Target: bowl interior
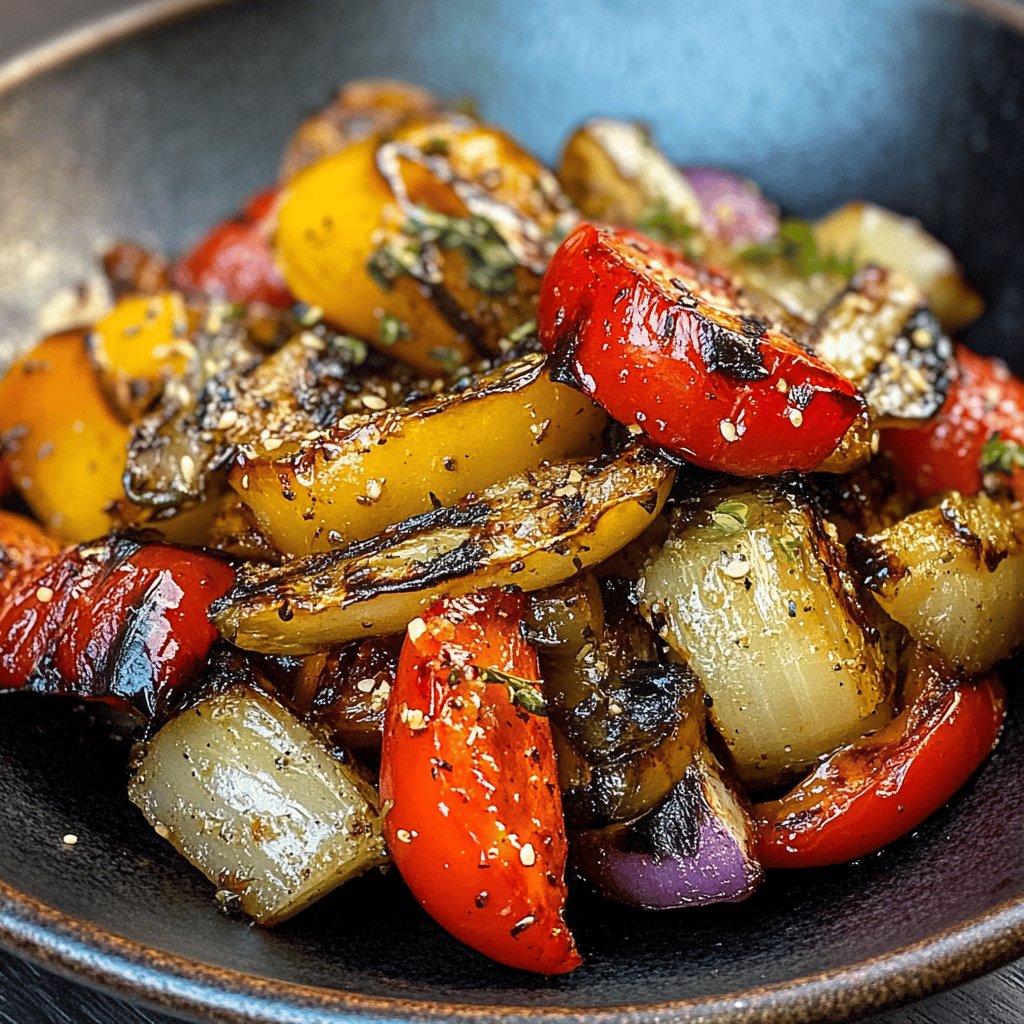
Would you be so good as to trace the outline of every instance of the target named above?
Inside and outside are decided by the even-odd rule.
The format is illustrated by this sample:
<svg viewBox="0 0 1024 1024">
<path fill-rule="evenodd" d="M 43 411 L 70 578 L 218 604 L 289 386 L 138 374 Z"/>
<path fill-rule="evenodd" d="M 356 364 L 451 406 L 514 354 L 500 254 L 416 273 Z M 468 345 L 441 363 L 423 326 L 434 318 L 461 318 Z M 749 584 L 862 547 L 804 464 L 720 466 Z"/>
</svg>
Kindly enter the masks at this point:
<svg viewBox="0 0 1024 1024">
<path fill-rule="evenodd" d="M 448 96 L 474 95 L 485 113 L 550 161 L 571 126 L 593 113 L 643 117 L 671 155 L 684 162 L 725 164 L 747 172 L 788 208 L 813 214 L 849 197 L 863 196 L 920 216 L 956 250 L 989 300 L 990 312 L 971 340 L 1022 365 L 1018 341 L 1024 260 L 1017 229 L 1024 221 L 1022 121 L 1018 117 L 1024 44 L 1008 32 L 939 0 L 863 0 L 858 4 L 750 3 L 597 2 L 582 10 L 555 0 L 359 4 L 329 0 L 261 1 L 220 9 L 109 47 L 37 77 L 0 97 L 0 360 L 33 338 L 36 311 L 55 289 L 95 274 L 94 255 L 100 241 L 127 235 L 174 250 L 273 176 L 283 143 L 297 118 L 345 79 L 383 74 L 416 80 Z M 1012 723 L 995 758 L 953 804 L 896 847 L 848 868 L 776 877 L 746 905 L 645 915 L 577 895 L 571 913 L 589 964 L 572 977 L 546 981 L 498 968 L 452 941 L 417 909 L 394 877 L 363 878 L 276 932 L 259 931 L 216 913 L 209 886 L 148 829 L 124 796 L 125 748 L 102 719 L 74 704 L 5 697 L 0 724 L 0 880 L 68 914 L 164 951 L 265 978 L 371 995 L 482 1006 L 612 1007 L 719 995 L 847 967 L 962 925 L 1007 900 L 1024 898 L 1024 794 L 1017 781 L 1024 766 L 1024 738 Z M 74 848 L 60 844 L 66 831 L 81 837 Z"/>
</svg>

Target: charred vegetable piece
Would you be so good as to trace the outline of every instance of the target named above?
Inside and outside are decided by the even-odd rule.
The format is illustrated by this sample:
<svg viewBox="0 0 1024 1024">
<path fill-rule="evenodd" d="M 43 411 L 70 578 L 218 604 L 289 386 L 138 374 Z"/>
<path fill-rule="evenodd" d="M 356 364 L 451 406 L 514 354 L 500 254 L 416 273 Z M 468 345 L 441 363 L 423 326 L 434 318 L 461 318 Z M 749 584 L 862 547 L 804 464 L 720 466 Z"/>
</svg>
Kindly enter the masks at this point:
<svg viewBox="0 0 1024 1024">
<path fill-rule="evenodd" d="M 763 878 L 763 871 L 755 855 L 755 835 L 746 804 L 709 750 L 701 746 L 682 778 L 658 808 L 633 823 L 579 834 L 573 837 L 572 860 L 604 896 L 631 905 L 655 910 L 741 901 L 751 895 Z"/>
<path fill-rule="evenodd" d="M 684 501 L 674 513 L 670 538 L 648 563 L 641 580 L 641 609 L 652 624 L 696 673 L 713 701 L 710 716 L 727 744 L 743 781 L 758 789 L 775 785 L 815 762 L 820 755 L 876 726 L 891 687 L 891 670 L 884 659 L 833 532 L 809 503 L 766 482 L 750 490 L 724 484 Z"/>
<path fill-rule="evenodd" d="M 106 506 L 124 496 L 121 482 L 129 431 L 110 407 L 96 381 L 81 331 L 47 338 L 15 362 L 0 381 L 0 432 L 7 464 L 18 492 L 49 532 L 62 540 L 77 542 L 101 536 L 112 527 Z"/>
<path fill-rule="evenodd" d="M 947 659 L 972 674 L 983 672 L 1012 654 L 1024 640 L 1024 510 L 1003 499 L 992 499 L 983 493 L 968 498 L 953 492 L 934 507 L 913 514 L 880 533 L 853 541 L 850 554 L 880 606 L 918 641 L 940 651 Z"/>
<path fill-rule="evenodd" d="M 816 354 L 840 371 L 860 389 L 875 422 L 904 423 L 927 420 L 937 413 L 946 399 L 953 373 L 953 347 L 915 285 L 896 271 L 868 266 L 854 276 L 847 288 L 817 320 L 807 340 Z"/>
<path fill-rule="evenodd" d="M 956 673 L 925 655 L 918 670 L 928 674 L 916 684 L 917 696 L 913 703 L 879 731 L 838 749 L 783 798 L 756 806 L 759 832 L 756 853 L 767 868 L 817 867 L 841 863 L 870 854 L 911 831 L 950 799 L 986 759 L 997 742 L 1005 714 L 1005 689 L 994 674 L 957 685 Z"/>
<path fill-rule="evenodd" d="M 499 369 L 461 391 L 442 394 L 387 411 L 379 400 L 380 411 L 357 416 L 289 448 L 242 455 L 229 475 L 230 482 L 275 545 L 283 551 L 300 554 L 328 550 L 345 542 L 366 539 L 389 525 L 455 500 L 547 462 L 598 452 L 606 418 L 602 411 L 578 392 L 550 379 L 538 354 Z"/>
<path fill-rule="evenodd" d="M 858 534 L 870 535 L 889 528 L 909 513 L 913 507 L 912 499 L 898 483 L 890 460 L 881 456 L 867 466 L 845 476 L 815 475 L 806 478 L 800 483 L 807 495 L 821 515 L 836 529 L 839 543 L 845 545 Z"/>
<path fill-rule="evenodd" d="M 1024 384 L 1001 361 L 976 354 L 961 346 L 956 346 L 955 357 L 957 372 L 947 400 L 940 413 L 928 423 L 912 429 L 889 430 L 882 434 L 882 447 L 892 455 L 902 483 L 920 497 L 925 498 L 950 490 L 970 495 L 981 490 L 988 472 L 997 486 L 1009 484 L 1018 495 L 1024 496 Z"/>
<path fill-rule="evenodd" d="M 173 271 L 173 278 L 177 287 L 187 292 L 235 302 L 259 302 L 271 307 L 286 309 L 295 303 L 275 262 L 270 243 L 279 193 L 275 187 L 258 194 L 249 199 L 240 214 L 216 226 L 179 259 Z"/>
<path fill-rule="evenodd" d="M 431 93 L 417 86 L 397 80 L 379 79 L 365 79 L 348 82 L 327 105 L 302 121 L 287 144 L 280 173 L 281 181 L 287 181 L 306 168 L 356 142 L 377 134 L 390 131 L 412 116 L 430 114 L 438 109 L 438 101 Z"/>
<path fill-rule="evenodd" d="M 277 653 L 311 653 L 350 639 L 399 632 L 432 598 L 466 593 L 486 586 L 512 584 L 530 591 L 553 585 L 602 560 L 640 534 L 659 512 L 674 478 L 674 470 L 656 456 L 634 446 L 612 461 L 555 464 L 510 479 L 460 503 L 416 516 L 373 537 L 340 550 L 295 560 L 279 568 L 245 570 L 233 595 L 221 605 L 216 620 L 224 635 L 242 648 Z"/>
<path fill-rule="evenodd" d="M 386 134 L 357 142 L 303 171 L 285 188 L 278 220 L 277 255 L 289 285 L 299 299 L 322 308 L 327 321 L 429 374 L 446 376 L 477 357 L 498 355 L 508 334 L 534 315 L 540 277 L 555 245 L 553 239 L 572 215 L 553 175 L 505 134 L 457 115 L 437 115 L 408 122 Z"/>
<path fill-rule="evenodd" d="M 702 227 L 705 234 L 717 242 L 733 246 L 745 246 L 766 242 L 775 236 L 779 229 L 779 213 L 777 207 L 765 198 L 755 183 L 731 171 L 707 166 L 689 166 L 682 169 L 688 183 L 698 199 L 702 214 Z"/>
<path fill-rule="evenodd" d="M 321 655 L 314 655 L 304 660 L 295 694 L 297 702 L 311 721 L 329 731 L 343 747 L 357 751 L 378 752 L 381 744 L 386 706 L 395 680 L 399 654 L 404 634 L 391 637 L 378 637 L 371 640 L 355 641 Z"/>
<path fill-rule="evenodd" d="M 86 346 L 104 397 L 123 422 L 129 424 L 140 418 L 154 402 L 168 380 L 184 371 L 188 359 L 190 319 L 181 296 L 171 291 L 149 296 L 133 296 L 121 299 L 110 312 L 96 323 L 86 336 Z"/>
<path fill-rule="evenodd" d="M 983 311 L 982 298 L 966 280 L 951 251 L 927 232 L 918 221 L 870 203 L 858 201 L 848 203 L 818 221 L 813 228 L 818 245 L 824 250 L 845 257 L 852 256 L 859 267 L 874 263 L 901 272 L 914 281 L 927 297 L 930 305 L 947 331 L 957 331 L 977 319 Z"/>
<path fill-rule="evenodd" d="M 246 561 L 255 561 L 274 564 L 281 562 L 281 556 L 259 529 L 249 509 L 244 505 L 227 497 L 221 504 L 206 533 L 205 546 Z"/>
<path fill-rule="evenodd" d="M 559 179 L 573 203 L 588 218 L 625 227 L 636 227 L 667 244 L 688 247 L 698 243 L 704 210 L 687 177 L 656 147 L 646 126 L 636 122 L 599 118 L 586 122 L 567 141 L 558 170 Z"/>
<path fill-rule="evenodd" d="M 129 788 L 130 797 L 160 834 L 218 887 L 218 898 L 229 908 L 237 908 L 266 926 L 288 919 L 342 883 L 385 861 L 375 793 L 352 769 L 332 756 L 318 738 L 279 703 L 254 689 L 238 686 L 200 701 L 165 724 L 138 754 Z"/>
<path fill-rule="evenodd" d="M 554 353 L 561 378 L 572 381 L 622 423 L 639 427 L 651 440 L 701 466 L 743 476 L 767 475 L 793 469 L 810 471 L 831 454 L 864 407 L 852 384 L 788 337 L 745 315 L 729 280 L 713 277 L 664 247 L 633 234 L 606 230 L 585 223 L 570 235 L 556 253 L 544 281 L 538 315 L 542 344 Z"/>
<path fill-rule="evenodd" d="M 557 788 L 557 772 L 549 722 L 536 711 L 542 706 L 536 655 L 521 635 L 526 606 L 522 594 L 493 590 L 436 602 L 410 624 L 389 705 L 382 756 L 381 799 L 391 804 L 385 820 L 385 833 L 394 863 L 416 898 L 437 921 L 460 940 L 502 964 L 544 974 L 561 974 L 582 963 L 563 915 L 567 847 Z"/>
<path fill-rule="evenodd" d="M 659 803 L 684 774 L 701 739 L 705 712 L 702 690 L 686 667 L 660 661 L 654 636 L 634 612 L 621 606 L 614 609 L 613 624 L 605 621 L 603 600 L 595 578 L 585 575 L 533 596 L 530 613 L 531 636 L 541 643 L 541 664 L 558 753 L 559 774 L 567 820 L 572 827 L 587 828 L 632 819 Z"/>
<path fill-rule="evenodd" d="M 227 593 L 234 580 L 234 569 L 212 556 L 162 545 L 142 545 L 127 539 L 111 539 L 72 549 L 45 561 L 35 561 L 14 571 L 0 596 L 0 634 L 9 639 L 0 652 L 0 689 L 23 688 L 121 703 L 146 717 L 160 716 L 177 706 L 202 670 L 216 632 L 208 616 L 211 602 Z"/>
</svg>

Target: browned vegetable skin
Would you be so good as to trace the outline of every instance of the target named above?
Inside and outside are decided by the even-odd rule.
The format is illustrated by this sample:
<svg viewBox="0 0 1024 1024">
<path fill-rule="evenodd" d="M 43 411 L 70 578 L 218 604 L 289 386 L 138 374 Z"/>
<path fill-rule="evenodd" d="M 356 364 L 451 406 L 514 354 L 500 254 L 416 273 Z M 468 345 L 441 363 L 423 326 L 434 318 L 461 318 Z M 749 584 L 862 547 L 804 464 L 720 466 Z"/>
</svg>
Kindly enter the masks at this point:
<svg viewBox="0 0 1024 1024">
<path fill-rule="evenodd" d="M 552 586 L 601 561 L 640 534 L 660 511 L 675 475 L 674 469 L 658 456 L 641 447 L 631 447 L 615 459 L 547 465 L 505 481 L 455 505 L 442 507 L 397 524 L 376 536 L 334 552 L 309 556 L 272 569 L 249 568 L 235 593 L 221 606 L 215 620 L 225 636 L 241 647 L 273 653 L 312 653 L 350 639 L 401 632 L 424 604 L 437 596 L 462 594 L 488 586 L 511 584 L 530 591 Z"/>
<path fill-rule="evenodd" d="M 684 501 L 673 511 L 672 532 L 664 547 L 650 559 L 641 579 L 641 609 L 664 638 L 698 675 L 714 702 L 710 716 L 731 751 L 739 774 L 748 784 L 763 790 L 812 765 L 819 755 L 877 725 L 887 715 L 892 676 L 831 527 L 809 503 L 767 481 L 750 489 L 724 484 Z"/>
<path fill-rule="evenodd" d="M 385 399 L 363 401 L 380 412 L 348 415 L 338 425 L 291 446 L 243 452 L 229 475 L 229 483 L 253 513 L 262 530 L 281 551 L 298 554 L 326 550 L 376 534 L 391 524 L 453 501 L 548 461 L 597 453 L 606 415 L 578 391 L 552 381 L 539 355 L 531 355 L 480 378 L 460 391 L 445 393 L 387 411 Z"/>
<path fill-rule="evenodd" d="M 540 646 L 542 675 L 555 737 L 564 810 L 571 827 L 588 828 L 633 819 L 661 801 L 685 773 L 702 738 L 705 713 L 702 690 L 690 670 L 659 657 L 659 644 L 649 628 L 619 595 L 614 595 L 611 622 L 605 620 L 602 591 L 595 577 L 585 573 L 557 587 L 534 594 L 531 603 L 530 638 Z"/>
<path fill-rule="evenodd" d="M 1020 648 L 1024 631 L 1024 509 L 1005 500 L 982 494 L 966 497 L 952 491 L 935 507 L 922 510 L 871 536 L 857 538 L 851 545 L 851 556 L 882 609 L 906 628 L 913 638 L 939 651 L 945 658 L 972 674 L 982 673 Z"/>
</svg>

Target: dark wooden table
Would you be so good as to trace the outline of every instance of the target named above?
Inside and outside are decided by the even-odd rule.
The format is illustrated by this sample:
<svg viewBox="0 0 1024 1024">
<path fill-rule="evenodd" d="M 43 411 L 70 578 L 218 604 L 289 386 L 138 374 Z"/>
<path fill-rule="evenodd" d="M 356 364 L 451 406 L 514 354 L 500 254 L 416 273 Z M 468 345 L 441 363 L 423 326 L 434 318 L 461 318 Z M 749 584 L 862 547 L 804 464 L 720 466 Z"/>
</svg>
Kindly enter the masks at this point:
<svg viewBox="0 0 1024 1024">
<path fill-rule="evenodd" d="M 0 951 L 0 1024 L 172 1024 L 169 1017 L 133 1006 L 75 984 Z M 1024 960 L 957 989 L 938 995 L 923 1002 L 870 1019 L 872 1024 L 1024 1024 Z M 44 0 L 32 4 L 26 0 L 0 0 L 0 61 L 58 31 L 72 27 L 92 17 L 105 15 L 135 4 L 139 0 Z"/>
</svg>

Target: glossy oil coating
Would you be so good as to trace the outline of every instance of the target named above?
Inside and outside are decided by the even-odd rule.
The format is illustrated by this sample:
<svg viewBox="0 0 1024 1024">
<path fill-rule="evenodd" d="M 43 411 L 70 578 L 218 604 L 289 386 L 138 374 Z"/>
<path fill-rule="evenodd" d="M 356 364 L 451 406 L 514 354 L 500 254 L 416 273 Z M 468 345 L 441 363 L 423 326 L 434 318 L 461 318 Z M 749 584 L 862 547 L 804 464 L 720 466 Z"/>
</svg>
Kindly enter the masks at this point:
<svg viewBox="0 0 1024 1024">
<path fill-rule="evenodd" d="M 0 344 L 7 353 L 33 336 L 34 312 L 55 288 L 89 274 L 97 240 L 126 234 L 179 248 L 273 177 L 283 143 L 296 119 L 342 80 L 387 70 L 448 94 L 475 93 L 486 111 L 549 161 L 574 123 L 595 113 L 644 116 L 680 162 L 734 165 L 790 207 L 814 214 L 854 194 L 919 215 L 960 255 L 991 306 L 971 341 L 1023 365 L 1017 341 L 1022 310 L 1024 130 L 1019 114 L 1024 42 L 942 0 L 827 0 L 810 12 L 803 0 L 589 4 L 585 16 L 558 0 L 467 0 L 455 9 L 441 0 L 356 2 L 259 0 L 165 28 L 55 70 L 0 97 Z M 392 878 L 364 878 L 275 933 L 260 932 L 215 914 L 206 883 L 155 836 L 124 798 L 124 748 L 101 743 L 108 729 L 69 707 L 50 707 L 45 719 L 23 694 L 5 698 L 0 737 L 0 935 L 33 955 L 186 1013 L 216 1006 L 221 1020 L 311 1021 L 409 1017 L 507 1019 L 510 1015 L 604 1008 L 617 1020 L 796 1021 L 839 1017 L 922 994 L 1008 958 L 1024 949 L 1024 869 L 1018 840 L 1024 831 L 1024 723 L 1013 713 L 1003 745 L 977 782 L 912 838 L 858 866 L 776 879 L 748 904 L 652 916 L 578 898 L 569 911 L 589 966 L 557 982 L 531 978 L 489 964 L 443 935 Z M 97 927 L 171 955 L 171 960 L 101 939 Z M 85 923 L 74 926 L 16 895 L 15 889 Z M 74 831 L 82 841 L 63 849 L 59 836 Z"/>
</svg>

